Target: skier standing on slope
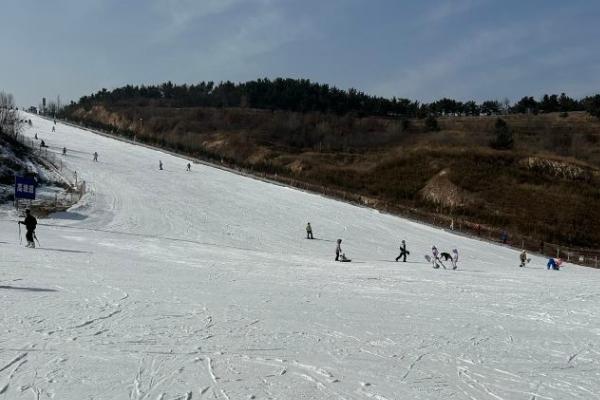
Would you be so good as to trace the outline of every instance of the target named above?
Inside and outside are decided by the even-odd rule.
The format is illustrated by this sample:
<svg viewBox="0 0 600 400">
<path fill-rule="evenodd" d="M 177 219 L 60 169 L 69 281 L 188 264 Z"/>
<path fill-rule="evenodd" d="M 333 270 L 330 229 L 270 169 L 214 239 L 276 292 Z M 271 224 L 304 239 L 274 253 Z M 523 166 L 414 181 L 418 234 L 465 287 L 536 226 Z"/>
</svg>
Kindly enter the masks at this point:
<svg viewBox="0 0 600 400">
<path fill-rule="evenodd" d="M 432 251 L 433 259 L 435 260 L 439 260 L 439 252 L 436 246 L 434 244 L 432 247 Z"/>
<path fill-rule="evenodd" d="M 432 248 L 432 257 L 428 258 L 432 261 L 433 267 L 433 268 L 438 269 L 441 265 L 445 267 L 441 261 L 440 259 L 440 255 L 439 251 L 435 245 L 433 245 Z M 428 255 L 426 258 L 429 257 Z"/>
<path fill-rule="evenodd" d="M 159 170 L 163 170 L 163 164 L 161 160 L 159 160 Z"/>
<path fill-rule="evenodd" d="M 312 228 L 310 222 L 308 222 L 306 228 L 307 239 L 314 239 L 312 231 Z"/>
<path fill-rule="evenodd" d="M 520 263 L 519 267 L 525 267 L 525 266 L 528 261 L 527 254 L 526 250 L 523 250 L 520 254 L 519 259 L 520 257 Z"/>
<path fill-rule="evenodd" d="M 66 147 L 63 147 L 62 154 L 65 155 L 66 155 L 67 151 Z"/>
<path fill-rule="evenodd" d="M 186 171 L 189 171 L 187 172 L 191 171 L 191 164 L 189 163 L 187 163 L 187 167 Z"/>
<path fill-rule="evenodd" d="M 35 248 L 35 244 L 34 239 L 37 222 L 36 218 L 32 216 L 29 209 L 25 209 L 26 216 L 24 221 L 19 221 L 18 224 L 23 224 L 26 228 L 26 237 L 27 243 L 26 247 Z"/>
<path fill-rule="evenodd" d="M 93 156 L 93 160 L 94 162 L 98 162 L 98 153 L 96 152 L 94 152 Z"/>
<path fill-rule="evenodd" d="M 457 268 L 458 259 L 459 259 L 458 251 L 456 248 L 452 250 L 452 265 L 454 270 L 458 269 Z"/>
<path fill-rule="evenodd" d="M 406 262 L 406 256 L 411 253 L 408 250 L 407 252 L 405 240 L 402 240 L 401 243 L 400 248 L 400 252 L 399 256 L 394 260 L 397 262 L 398 262 L 400 258 L 403 258 L 403 262 Z"/>
<path fill-rule="evenodd" d="M 339 261 L 340 260 L 339 258 L 342 253 L 341 245 L 342 239 L 337 239 L 337 243 L 335 252 L 336 254 L 335 261 Z"/>
</svg>

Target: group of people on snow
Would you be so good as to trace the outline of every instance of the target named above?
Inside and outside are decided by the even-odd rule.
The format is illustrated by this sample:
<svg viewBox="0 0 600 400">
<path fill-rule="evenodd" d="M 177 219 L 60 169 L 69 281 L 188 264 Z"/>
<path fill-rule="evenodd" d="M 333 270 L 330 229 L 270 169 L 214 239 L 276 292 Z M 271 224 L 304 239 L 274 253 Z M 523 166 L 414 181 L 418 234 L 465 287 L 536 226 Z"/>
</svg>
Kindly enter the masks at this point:
<svg viewBox="0 0 600 400">
<path fill-rule="evenodd" d="M 427 261 L 432 263 L 432 267 L 435 269 L 443 268 L 448 269 L 445 263 L 450 263 L 449 267 L 455 270 L 458 268 L 459 254 L 458 249 L 454 248 L 449 252 L 440 252 L 434 244 L 431 249 L 431 256 L 427 255 L 425 257 Z M 342 239 L 337 239 L 335 250 L 335 261 L 350 262 L 351 260 L 346 257 L 341 247 Z M 411 253 L 407 249 L 405 240 L 402 240 L 399 248 L 400 253 L 395 259 L 396 262 L 401 261 L 406 262 L 407 257 Z M 559 270 L 563 262 L 561 259 L 550 258 L 547 264 L 548 270 Z M 523 250 L 519 255 L 520 262 L 519 267 L 525 267 L 531 260 L 528 256 L 526 250 Z M 309 221 L 306 226 L 306 239 L 314 239 L 312 226 Z"/>
<path fill-rule="evenodd" d="M 453 270 L 456 270 L 458 266 L 458 251 L 455 247 L 452 251 L 452 254 L 445 252 L 439 252 L 438 248 L 434 244 L 432 247 L 432 257 L 426 258 L 431 262 L 434 269 L 439 269 L 441 265 L 442 268 L 447 269 L 443 261 L 450 262 Z"/>
<path fill-rule="evenodd" d="M 188 162 L 186 166 L 186 170 L 187 172 L 191 172 L 191 163 Z M 164 170 L 164 168 L 162 160 L 159 160 L 159 170 Z"/>
</svg>

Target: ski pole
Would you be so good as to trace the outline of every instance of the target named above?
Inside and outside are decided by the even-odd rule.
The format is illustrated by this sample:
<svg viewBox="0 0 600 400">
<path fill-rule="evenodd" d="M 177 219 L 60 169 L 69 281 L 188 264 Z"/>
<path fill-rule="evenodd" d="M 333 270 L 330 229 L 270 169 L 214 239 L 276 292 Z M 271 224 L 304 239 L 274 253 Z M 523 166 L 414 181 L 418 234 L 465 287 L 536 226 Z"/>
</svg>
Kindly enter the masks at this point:
<svg viewBox="0 0 600 400">
<path fill-rule="evenodd" d="M 36 241 L 37 241 L 38 245 L 38 247 L 41 247 L 41 245 L 38 239 L 36 234 L 34 233 L 33 232 L 33 236 Z"/>
<path fill-rule="evenodd" d="M 19 238 L 19 244 L 22 245 L 22 238 L 20 224 L 21 226 L 20 222 L 17 222 L 18 226 Z"/>
</svg>

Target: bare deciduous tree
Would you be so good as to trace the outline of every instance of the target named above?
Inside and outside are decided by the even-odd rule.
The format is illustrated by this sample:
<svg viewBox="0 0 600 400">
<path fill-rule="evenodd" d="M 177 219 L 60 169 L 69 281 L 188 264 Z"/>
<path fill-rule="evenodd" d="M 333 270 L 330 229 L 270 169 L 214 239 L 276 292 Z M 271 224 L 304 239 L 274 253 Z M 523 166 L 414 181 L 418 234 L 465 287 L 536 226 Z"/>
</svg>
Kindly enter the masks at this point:
<svg viewBox="0 0 600 400">
<path fill-rule="evenodd" d="M 16 108 L 14 100 L 13 95 L 0 91 L 0 133 L 5 134 L 16 134 L 20 131 L 21 125 L 18 112 Z"/>
</svg>

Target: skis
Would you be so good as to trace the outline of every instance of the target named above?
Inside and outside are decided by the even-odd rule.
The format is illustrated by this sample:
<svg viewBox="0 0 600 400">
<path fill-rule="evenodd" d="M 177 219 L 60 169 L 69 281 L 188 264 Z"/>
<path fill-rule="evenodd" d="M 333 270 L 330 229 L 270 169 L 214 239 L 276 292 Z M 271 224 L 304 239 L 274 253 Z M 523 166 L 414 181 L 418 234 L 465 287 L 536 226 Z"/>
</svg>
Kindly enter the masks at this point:
<svg viewBox="0 0 600 400">
<path fill-rule="evenodd" d="M 428 263 L 432 263 L 432 267 L 435 269 L 439 269 L 441 265 L 446 271 L 448 269 L 445 265 L 439 258 L 435 258 L 435 260 L 432 256 L 428 255 L 423 256 Z M 457 269 L 457 265 L 453 263 L 452 264 L 452 270 L 456 270 Z"/>
</svg>

